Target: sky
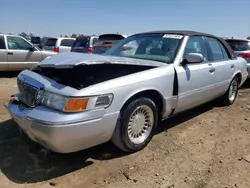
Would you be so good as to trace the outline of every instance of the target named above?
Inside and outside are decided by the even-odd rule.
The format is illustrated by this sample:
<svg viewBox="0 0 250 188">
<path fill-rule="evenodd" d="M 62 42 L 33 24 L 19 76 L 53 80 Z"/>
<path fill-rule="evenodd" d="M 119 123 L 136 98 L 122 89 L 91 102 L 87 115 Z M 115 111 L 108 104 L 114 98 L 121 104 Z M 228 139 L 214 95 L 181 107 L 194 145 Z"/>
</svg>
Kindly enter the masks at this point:
<svg viewBox="0 0 250 188">
<path fill-rule="evenodd" d="M 70 35 L 74 33 L 79 34 L 95 34 L 112 33 L 117 32 L 128 35 L 145 31 L 164 30 L 193 30 L 212 34 L 223 37 L 241 37 L 245 38 L 250 35 L 250 0 L 0 0 L 0 32 L 18 34 L 22 32 L 33 33 L 34 35 L 47 36 L 51 36 Z"/>
</svg>

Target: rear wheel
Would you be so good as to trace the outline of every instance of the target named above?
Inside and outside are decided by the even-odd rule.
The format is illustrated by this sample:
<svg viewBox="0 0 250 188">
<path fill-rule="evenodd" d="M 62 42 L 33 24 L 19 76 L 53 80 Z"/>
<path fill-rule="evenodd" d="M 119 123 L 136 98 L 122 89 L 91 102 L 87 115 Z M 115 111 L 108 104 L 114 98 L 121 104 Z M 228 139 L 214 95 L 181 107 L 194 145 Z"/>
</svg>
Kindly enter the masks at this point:
<svg viewBox="0 0 250 188">
<path fill-rule="evenodd" d="M 157 108 L 155 104 L 151 99 L 147 98 L 138 98 L 129 104 L 121 111 L 112 139 L 113 144 L 122 150 L 128 152 L 135 152 L 145 148 L 152 138 L 155 132 L 157 126 L 158 120 L 158 115 Z"/>
<path fill-rule="evenodd" d="M 239 79 L 238 77 L 234 77 L 234 78 L 231 82 L 229 87 L 227 91 L 221 99 L 224 105 L 232 105 L 235 101 L 237 97 L 239 84 Z"/>
</svg>

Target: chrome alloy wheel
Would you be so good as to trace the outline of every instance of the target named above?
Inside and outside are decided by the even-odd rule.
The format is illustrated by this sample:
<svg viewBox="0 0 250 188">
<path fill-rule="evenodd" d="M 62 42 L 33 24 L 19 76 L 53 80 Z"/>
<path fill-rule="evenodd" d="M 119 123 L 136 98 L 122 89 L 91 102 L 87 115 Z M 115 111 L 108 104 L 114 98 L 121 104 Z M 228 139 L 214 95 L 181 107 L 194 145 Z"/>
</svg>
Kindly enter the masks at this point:
<svg viewBox="0 0 250 188">
<path fill-rule="evenodd" d="M 237 93 L 238 85 L 237 79 L 234 79 L 231 84 L 229 90 L 229 99 L 230 101 L 234 101 L 236 97 Z"/>
<path fill-rule="evenodd" d="M 128 136 L 130 141 L 134 144 L 140 144 L 144 142 L 148 137 L 151 134 L 154 122 L 154 115 L 152 110 L 149 106 L 145 105 L 140 105 L 142 106 L 139 106 L 134 110 L 129 119 L 128 128 Z"/>
</svg>

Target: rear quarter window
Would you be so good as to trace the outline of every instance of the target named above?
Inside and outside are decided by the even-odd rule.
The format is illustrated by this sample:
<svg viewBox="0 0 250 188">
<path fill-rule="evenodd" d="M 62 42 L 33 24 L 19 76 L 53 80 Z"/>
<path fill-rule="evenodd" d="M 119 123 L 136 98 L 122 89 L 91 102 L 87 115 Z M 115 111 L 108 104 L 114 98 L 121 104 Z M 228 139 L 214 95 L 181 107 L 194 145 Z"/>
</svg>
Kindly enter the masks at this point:
<svg viewBox="0 0 250 188">
<path fill-rule="evenodd" d="M 60 46 L 71 47 L 73 44 L 75 40 L 71 39 L 63 39 L 61 42 Z"/>
<path fill-rule="evenodd" d="M 231 47 L 234 51 L 246 51 L 250 50 L 250 41 L 238 40 L 226 40 L 226 41 Z"/>
</svg>

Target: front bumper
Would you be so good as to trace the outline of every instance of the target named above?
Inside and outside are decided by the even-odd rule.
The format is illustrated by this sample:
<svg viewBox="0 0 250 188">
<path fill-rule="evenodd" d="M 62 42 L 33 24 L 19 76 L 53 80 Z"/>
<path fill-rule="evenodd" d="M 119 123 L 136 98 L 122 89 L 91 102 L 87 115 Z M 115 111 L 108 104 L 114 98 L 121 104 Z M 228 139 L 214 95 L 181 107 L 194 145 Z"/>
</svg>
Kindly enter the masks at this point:
<svg viewBox="0 0 250 188">
<path fill-rule="evenodd" d="M 68 153 L 77 151 L 85 149 L 109 141 L 112 136 L 119 114 L 119 112 L 114 113 L 110 114 L 105 114 L 105 109 L 100 109 L 95 111 L 69 114 L 65 113 L 61 113 L 57 111 L 52 110 L 42 106 L 38 106 L 32 109 L 25 106 L 21 104 L 17 104 L 12 101 L 10 101 L 5 107 L 18 125 L 29 137 L 32 140 L 53 151 L 60 153 Z"/>
</svg>

